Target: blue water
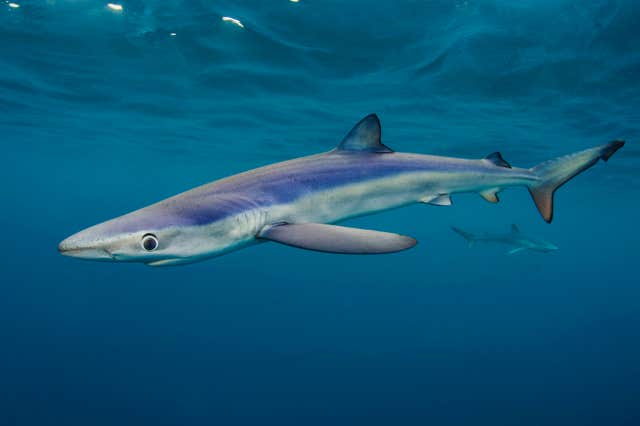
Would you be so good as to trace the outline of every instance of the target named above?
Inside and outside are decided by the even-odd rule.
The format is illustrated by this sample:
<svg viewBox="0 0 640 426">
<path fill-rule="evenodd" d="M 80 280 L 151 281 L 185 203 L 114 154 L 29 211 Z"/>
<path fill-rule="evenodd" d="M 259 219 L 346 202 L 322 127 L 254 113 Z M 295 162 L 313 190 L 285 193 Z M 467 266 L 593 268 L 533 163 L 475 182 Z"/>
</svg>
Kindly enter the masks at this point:
<svg viewBox="0 0 640 426">
<path fill-rule="evenodd" d="M 640 3 L 636 1 L 310 1 L 124 1 L 121 12 L 107 8 L 106 2 L 16 0 L 18 7 L 0 3 L 0 131 L 2 168 L 0 323 L 0 425 L 375 425 L 640 425 L 640 287 L 638 283 L 640 190 Z M 454 196 L 452 207 L 415 206 L 349 221 L 350 225 L 403 233 L 420 239 L 416 249 L 388 256 L 344 256 L 313 253 L 268 243 L 202 263 L 172 268 L 151 268 L 141 265 L 84 262 L 58 255 L 56 243 L 73 232 L 206 182 L 258 166 L 333 148 L 356 121 L 374 111 L 381 117 L 384 142 L 394 150 L 478 158 L 498 149 L 511 164 L 527 167 L 556 156 L 621 138 L 628 144 L 611 159 L 575 179 L 557 192 L 554 224 L 543 223 L 525 189 L 505 190 L 496 206 L 473 194 Z M 505 232 L 516 222 L 524 232 L 556 243 L 559 252 L 505 256 L 506 247 L 486 245 L 470 248 L 448 228 L 450 224 L 474 231 Z M 220 19 L 225 15 L 239 20 L 244 27 Z"/>
</svg>

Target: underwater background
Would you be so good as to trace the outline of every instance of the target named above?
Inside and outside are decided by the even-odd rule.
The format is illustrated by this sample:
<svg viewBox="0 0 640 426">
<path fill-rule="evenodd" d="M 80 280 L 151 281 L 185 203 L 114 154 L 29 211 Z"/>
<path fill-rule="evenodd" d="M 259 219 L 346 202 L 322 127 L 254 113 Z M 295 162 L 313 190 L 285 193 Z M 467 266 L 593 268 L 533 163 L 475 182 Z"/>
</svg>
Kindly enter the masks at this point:
<svg viewBox="0 0 640 426">
<path fill-rule="evenodd" d="M 103 1 L 18 0 L 0 3 L 0 139 L 2 143 L 0 330 L 0 425 L 205 425 L 325 425 L 329 424 L 472 425 L 640 425 L 640 288 L 638 283 L 640 190 L 640 1 L 582 1 L 126 1 L 109 6 Z M 498 150 L 513 165 L 529 167 L 547 159 L 621 138 L 628 144 L 607 163 L 601 163 L 557 191 L 554 223 L 544 224 L 525 188 L 503 191 L 500 204 L 491 205 L 474 194 L 456 195 L 450 208 L 418 205 L 352 220 L 346 224 L 416 236 L 421 244 L 406 252 L 382 256 L 341 256 L 310 252 L 266 243 L 201 263 L 171 268 L 80 261 L 58 255 L 57 242 L 76 231 L 218 178 L 277 161 L 332 149 L 358 120 L 373 111 L 382 119 L 383 142 L 397 151 L 479 158 Z M 480 232 L 507 232 L 514 222 L 526 233 L 558 244 L 557 253 L 505 255 L 509 247 L 489 245 L 468 246 L 449 226 Z"/>
</svg>

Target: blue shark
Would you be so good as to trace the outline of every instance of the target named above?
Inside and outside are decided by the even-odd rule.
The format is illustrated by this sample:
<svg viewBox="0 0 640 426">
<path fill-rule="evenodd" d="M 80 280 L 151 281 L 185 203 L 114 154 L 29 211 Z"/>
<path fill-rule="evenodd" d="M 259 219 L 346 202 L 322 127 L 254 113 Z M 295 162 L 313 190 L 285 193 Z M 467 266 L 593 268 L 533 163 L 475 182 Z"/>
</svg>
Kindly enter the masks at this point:
<svg viewBox="0 0 640 426">
<path fill-rule="evenodd" d="M 560 248 L 556 245 L 546 240 L 531 237 L 522 233 L 516 224 L 512 224 L 510 232 L 504 233 L 482 233 L 476 234 L 468 232 L 456 227 L 451 227 L 453 231 L 462 236 L 467 242 L 470 247 L 478 242 L 487 243 L 497 243 L 514 247 L 506 253 L 510 255 L 521 252 L 526 250 L 545 253 L 556 251 Z"/>
<path fill-rule="evenodd" d="M 151 266 L 178 265 L 215 257 L 262 242 L 271 241 L 303 249 L 343 254 L 377 254 L 397 252 L 413 247 L 417 242 L 414 238 L 398 234 L 336 225 L 344 220 L 416 203 L 450 206 L 452 193 L 476 192 L 489 202 L 498 202 L 498 192 L 506 187 L 521 186 L 528 188 L 541 215 L 549 223 L 553 218 L 553 193 L 569 179 L 594 165 L 599 159 L 606 160 L 624 145 L 624 141 L 616 141 L 545 162 L 530 169 L 512 167 L 498 151 L 478 160 L 395 152 L 382 142 L 380 121 L 374 113 L 358 122 L 336 148 L 331 151 L 265 166 L 209 183 L 143 208 L 85 229 L 59 242 L 58 250 L 64 255 L 89 260 L 144 263 Z"/>
</svg>

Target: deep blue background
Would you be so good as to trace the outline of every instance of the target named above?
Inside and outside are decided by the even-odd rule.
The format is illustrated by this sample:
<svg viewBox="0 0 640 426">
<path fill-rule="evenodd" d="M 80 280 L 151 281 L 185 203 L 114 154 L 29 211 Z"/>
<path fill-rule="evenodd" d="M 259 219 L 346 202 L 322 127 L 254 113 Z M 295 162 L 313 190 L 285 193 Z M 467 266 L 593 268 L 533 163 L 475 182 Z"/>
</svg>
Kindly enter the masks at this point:
<svg viewBox="0 0 640 426">
<path fill-rule="evenodd" d="M 0 425 L 370 424 L 435 425 L 525 424 L 640 425 L 640 289 L 637 276 L 639 255 L 640 160 L 640 4 L 636 1 L 299 1 L 126 1 L 120 13 L 92 1 L 19 1 L 20 9 L 0 4 L 1 275 L 0 294 Z M 497 206 L 474 195 L 456 196 L 452 207 L 415 206 L 355 220 L 350 224 L 413 235 L 421 241 L 412 251 L 387 256 L 357 257 L 317 254 L 268 243 L 203 263 L 174 268 L 82 262 L 57 255 L 57 241 L 83 228 L 217 178 L 271 162 L 331 149 L 358 119 L 372 111 L 381 115 L 384 142 L 396 150 L 478 158 L 498 149 L 511 164 L 527 167 L 552 157 L 622 137 L 629 142 L 605 167 L 602 163 L 558 191 L 554 224 L 544 224 L 524 189 L 506 190 Z M 448 226 L 454 225 L 474 231 L 505 231 L 516 222 L 524 232 L 553 241 L 562 249 L 548 256 L 524 253 L 506 257 L 504 247 L 478 246 L 470 249 Z M 220 20 L 227 15 L 243 21 L 244 29 Z"/>
</svg>

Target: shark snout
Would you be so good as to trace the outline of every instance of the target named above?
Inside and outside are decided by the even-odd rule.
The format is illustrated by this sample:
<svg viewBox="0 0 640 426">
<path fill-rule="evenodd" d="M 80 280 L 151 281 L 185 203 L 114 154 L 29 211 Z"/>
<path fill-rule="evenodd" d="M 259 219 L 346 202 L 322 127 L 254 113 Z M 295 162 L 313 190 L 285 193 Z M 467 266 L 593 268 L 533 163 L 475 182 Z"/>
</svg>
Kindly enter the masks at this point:
<svg viewBox="0 0 640 426">
<path fill-rule="evenodd" d="M 82 238 L 82 233 L 78 233 L 67 238 L 60 242 L 58 246 L 58 251 L 63 255 L 82 259 L 97 260 L 113 260 L 113 256 L 105 249 L 96 244 L 86 240 L 87 239 Z"/>
</svg>

